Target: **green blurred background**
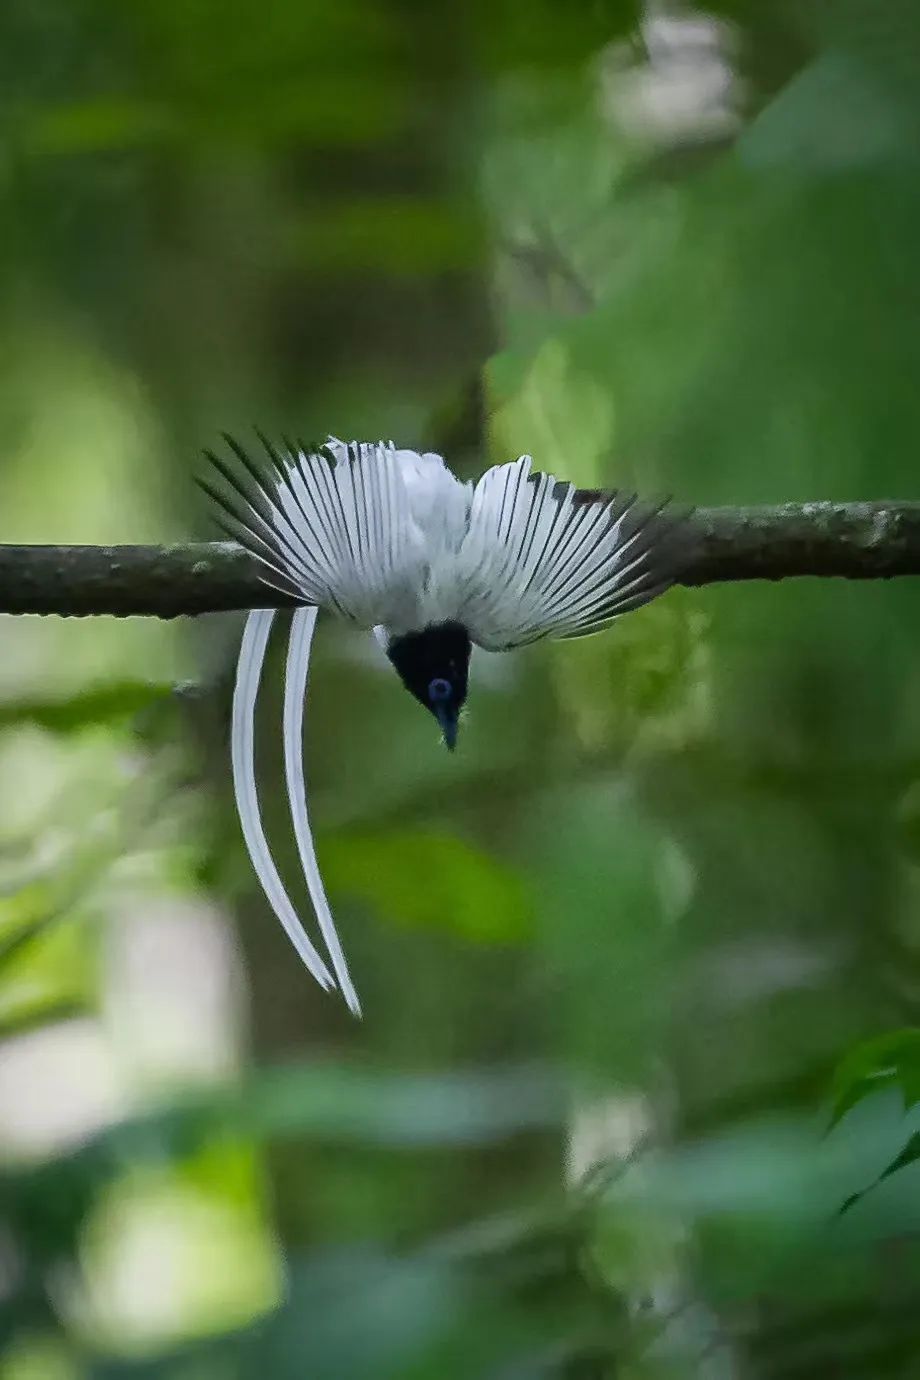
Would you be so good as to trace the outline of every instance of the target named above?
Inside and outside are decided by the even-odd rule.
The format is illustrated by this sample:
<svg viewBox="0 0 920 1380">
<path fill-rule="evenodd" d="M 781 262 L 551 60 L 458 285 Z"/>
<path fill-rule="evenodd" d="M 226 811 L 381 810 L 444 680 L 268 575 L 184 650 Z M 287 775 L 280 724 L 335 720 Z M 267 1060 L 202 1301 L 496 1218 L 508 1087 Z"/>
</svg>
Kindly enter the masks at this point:
<svg viewBox="0 0 920 1380">
<path fill-rule="evenodd" d="M 319 855 L 367 1015 L 361 1025 L 311 983 L 258 893 L 238 833 L 228 780 L 229 697 L 241 621 L 0 619 L 0 1380 L 443 1380 L 618 1377 L 920 1376 L 920 1035 L 920 586 L 815 582 L 673 591 L 602 637 L 475 660 L 470 709 L 453 759 L 364 636 L 321 625 L 311 682 L 306 753 Z M 737 0 L 703 12 L 616 0 L 471 0 L 463 5 L 395 0 L 3 0 L 0 21 L 0 540 L 133 543 L 213 534 L 191 478 L 219 430 L 378 437 L 441 450 L 463 475 L 529 451 L 538 465 L 586 486 L 629 484 L 699 504 L 920 496 L 920 12 L 912 0 Z M 273 839 L 294 896 L 301 898 L 283 800 L 277 647 L 260 718 L 260 771 Z"/>
</svg>

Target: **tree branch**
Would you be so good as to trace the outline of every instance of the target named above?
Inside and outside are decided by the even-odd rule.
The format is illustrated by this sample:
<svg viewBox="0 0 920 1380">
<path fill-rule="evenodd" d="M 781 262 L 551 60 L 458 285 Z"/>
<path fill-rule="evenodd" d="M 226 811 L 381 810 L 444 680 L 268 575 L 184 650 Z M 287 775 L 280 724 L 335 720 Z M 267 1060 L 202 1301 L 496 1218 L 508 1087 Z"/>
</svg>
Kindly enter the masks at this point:
<svg viewBox="0 0 920 1380">
<path fill-rule="evenodd" d="M 289 606 L 292 601 L 261 583 L 257 563 L 233 542 L 158 546 L 0 546 L 0 612 L 73 616 L 96 615 L 173 617 L 225 610 Z M 692 517 L 695 536 L 692 552 L 678 582 L 692 586 L 724 581 L 810 576 L 867 579 L 920 574 L 920 501 L 919 502 L 817 503 L 763 507 L 698 509 Z"/>
</svg>

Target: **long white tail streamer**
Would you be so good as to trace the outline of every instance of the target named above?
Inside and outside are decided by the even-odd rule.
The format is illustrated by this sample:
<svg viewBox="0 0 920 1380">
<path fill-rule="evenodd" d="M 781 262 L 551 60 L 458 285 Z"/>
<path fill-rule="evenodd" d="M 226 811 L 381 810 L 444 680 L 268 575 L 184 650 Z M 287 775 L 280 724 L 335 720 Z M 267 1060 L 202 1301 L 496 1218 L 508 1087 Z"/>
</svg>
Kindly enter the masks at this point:
<svg viewBox="0 0 920 1380">
<path fill-rule="evenodd" d="M 291 624 L 286 665 L 283 722 L 283 731 L 286 778 L 293 825 L 301 862 L 313 906 L 341 991 L 351 1012 L 360 1018 L 361 1009 L 327 899 L 316 856 L 308 815 L 303 757 L 303 722 L 311 645 L 318 611 L 314 606 L 296 608 Z"/>
<path fill-rule="evenodd" d="M 252 864 L 272 908 L 308 970 L 325 990 L 333 989 L 336 984 L 324 961 L 309 939 L 291 903 L 270 853 L 260 814 L 255 773 L 255 741 L 254 714 L 263 663 L 274 616 L 274 610 L 254 610 L 248 615 L 241 644 L 233 699 L 231 753 L 235 796 L 242 831 Z"/>
</svg>

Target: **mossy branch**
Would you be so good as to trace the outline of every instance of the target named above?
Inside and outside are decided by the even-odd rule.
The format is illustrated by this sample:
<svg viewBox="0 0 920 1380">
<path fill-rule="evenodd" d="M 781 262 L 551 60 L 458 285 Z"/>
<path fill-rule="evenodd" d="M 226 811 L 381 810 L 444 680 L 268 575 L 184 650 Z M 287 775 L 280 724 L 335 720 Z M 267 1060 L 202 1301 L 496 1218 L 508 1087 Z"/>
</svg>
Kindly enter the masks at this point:
<svg viewBox="0 0 920 1380">
<path fill-rule="evenodd" d="M 150 546 L 72 546 L 0 545 L 0 612 L 22 614 L 153 616 L 164 618 L 228 610 L 288 606 L 292 601 L 262 584 L 257 563 L 234 542 L 216 542 Z M 754 579 L 777 580 L 802 576 L 879 579 L 920 574 L 920 502 L 816 503 L 698 509 L 691 518 L 695 540 L 678 582 L 690 586 Z"/>
</svg>

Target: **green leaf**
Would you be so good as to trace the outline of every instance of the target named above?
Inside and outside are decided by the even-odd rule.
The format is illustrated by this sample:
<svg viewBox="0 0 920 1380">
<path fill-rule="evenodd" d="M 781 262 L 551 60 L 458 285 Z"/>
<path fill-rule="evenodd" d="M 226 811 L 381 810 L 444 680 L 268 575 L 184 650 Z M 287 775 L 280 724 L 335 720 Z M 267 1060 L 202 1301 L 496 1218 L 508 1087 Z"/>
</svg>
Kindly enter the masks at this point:
<svg viewBox="0 0 920 1380">
<path fill-rule="evenodd" d="M 864 1098 L 886 1087 L 894 1086 L 900 1089 L 906 1108 L 920 1102 L 920 1028 L 908 1027 L 859 1044 L 841 1062 L 834 1076 L 832 1087 L 832 1124 L 836 1124 L 846 1112 Z"/>
<path fill-rule="evenodd" d="M 322 850 L 324 871 L 330 889 L 368 902 L 394 923 L 448 930 L 475 943 L 518 943 L 528 938 L 532 928 L 532 910 L 525 883 L 513 869 L 457 837 L 423 830 L 396 830 L 340 837 L 326 841 Z"/>
<path fill-rule="evenodd" d="M 29 946 L 34 938 L 60 918 L 63 912 L 59 901 L 50 885 L 45 881 L 36 880 L 0 897 L 0 979 L 9 962 L 15 959 L 20 952 Z"/>
<path fill-rule="evenodd" d="M 66 736 L 100 724 L 108 724 L 130 719 L 135 715 L 166 700 L 174 694 L 176 688 L 170 683 L 154 683 L 132 680 L 121 680 L 94 686 L 63 699 L 37 699 L 32 697 L 0 703 L 0 729 L 25 723 L 32 723 L 53 733 Z"/>
<path fill-rule="evenodd" d="M 78 910 L 69 912 L 52 909 L 43 914 L 37 914 L 22 930 L 7 941 L 0 952 L 0 1030 L 5 1035 L 66 1014 L 86 1009 L 95 999 L 97 970 L 96 955 L 97 930 L 94 917 Z"/>
</svg>

